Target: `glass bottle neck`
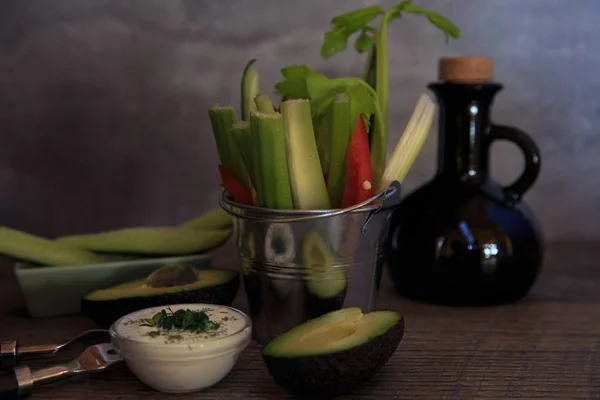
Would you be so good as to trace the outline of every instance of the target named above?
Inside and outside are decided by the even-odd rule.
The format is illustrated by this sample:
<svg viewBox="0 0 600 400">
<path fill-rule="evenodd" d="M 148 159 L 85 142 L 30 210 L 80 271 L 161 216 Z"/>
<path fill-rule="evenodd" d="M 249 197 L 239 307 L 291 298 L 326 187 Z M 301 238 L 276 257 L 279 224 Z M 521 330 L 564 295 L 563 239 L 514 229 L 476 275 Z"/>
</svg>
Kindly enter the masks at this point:
<svg viewBox="0 0 600 400">
<path fill-rule="evenodd" d="M 490 109 L 495 95 L 503 86 L 495 83 L 477 84 L 433 83 L 428 86 L 437 97 L 439 106 L 438 127 L 438 167 L 437 174 L 447 178 L 464 182 L 477 183 L 487 179 L 488 173 L 489 156 L 487 140 L 491 124 L 490 117 Z"/>
</svg>

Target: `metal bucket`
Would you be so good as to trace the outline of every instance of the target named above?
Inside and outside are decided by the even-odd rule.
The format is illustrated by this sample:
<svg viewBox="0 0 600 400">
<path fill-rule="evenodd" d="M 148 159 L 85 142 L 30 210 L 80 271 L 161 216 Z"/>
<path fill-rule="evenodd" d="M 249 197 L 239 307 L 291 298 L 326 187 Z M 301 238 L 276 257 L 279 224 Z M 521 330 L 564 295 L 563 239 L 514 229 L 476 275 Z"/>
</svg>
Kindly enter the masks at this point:
<svg viewBox="0 0 600 400">
<path fill-rule="evenodd" d="M 243 279 L 249 305 L 249 312 L 253 322 L 253 339 L 263 345 L 274 337 L 307 320 L 337 309 L 349 307 L 359 307 L 365 312 L 370 311 L 375 302 L 384 261 L 384 247 L 390 213 L 400 200 L 400 184 L 394 181 L 390 186 L 367 201 L 345 209 L 323 210 L 279 210 L 241 205 L 233 202 L 225 191 L 220 195 L 220 205 L 225 211 L 234 216 L 234 234 L 242 262 Z"/>
</svg>

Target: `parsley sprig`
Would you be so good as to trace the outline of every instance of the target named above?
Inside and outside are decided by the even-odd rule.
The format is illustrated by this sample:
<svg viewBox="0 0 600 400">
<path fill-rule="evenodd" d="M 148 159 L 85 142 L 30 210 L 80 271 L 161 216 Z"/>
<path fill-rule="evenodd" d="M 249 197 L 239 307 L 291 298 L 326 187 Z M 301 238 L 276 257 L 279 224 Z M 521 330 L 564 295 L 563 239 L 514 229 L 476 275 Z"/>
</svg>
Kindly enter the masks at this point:
<svg viewBox="0 0 600 400">
<path fill-rule="evenodd" d="M 181 309 L 174 312 L 168 307 L 162 310 L 149 319 L 145 319 L 142 325 L 165 330 L 178 329 L 185 330 L 197 333 L 203 333 L 209 331 L 218 329 L 221 325 L 215 321 L 211 321 L 208 315 L 202 311 L 195 311 L 188 309 Z"/>
</svg>

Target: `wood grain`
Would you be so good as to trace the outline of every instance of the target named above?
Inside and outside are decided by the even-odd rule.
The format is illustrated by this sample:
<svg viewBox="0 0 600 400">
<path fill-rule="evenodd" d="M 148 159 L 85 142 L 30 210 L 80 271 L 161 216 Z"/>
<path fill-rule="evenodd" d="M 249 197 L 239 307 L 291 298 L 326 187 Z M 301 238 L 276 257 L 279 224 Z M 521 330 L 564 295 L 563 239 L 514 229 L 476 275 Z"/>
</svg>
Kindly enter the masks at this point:
<svg viewBox="0 0 600 400">
<path fill-rule="evenodd" d="M 378 306 L 400 310 L 407 321 L 406 335 L 396 353 L 382 371 L 359 391 L 343 399 L 600 399 L 600 267 L 594 257 L 598 243 L 584 244 L 551 244 L 548 248 L 543 272 L 529 296 L 520 303 L 504 306 L 480 308 L 453 308 L 411 302 L 395 295 L 385 275 Z M 89 400 L 186 399 L 251 400 L 292 399 L 270 377 L 261 359 L 259 346 L 253 343 L 242 355 L 237 365 L 227 378 L 208 391 L 184 395 L 165 395 L 154 391 L 138 381 L 123 365 L 91 376 L 43 387 L 32 394 L 31 399 L 85 399 Z M 63 340 L 94 325 L 83 317 L 58 318 L 34 320 L 28 317 L 10 265 L 0 267 L 0 339 L 14 338 L 28 344 L 45 343 Z M 234 250 L 228 245 L 218 251 L 215 257 L 215 264 L 229 267 L 236 266 L 238 261 Z M 247 309 L 242 291 L 234 306 Z M 33 367 L 48 365 L 48 360 L 28 363 Z M 66 353 L 56 361 L 75 356 L 77 351 Z"/>
</svg>

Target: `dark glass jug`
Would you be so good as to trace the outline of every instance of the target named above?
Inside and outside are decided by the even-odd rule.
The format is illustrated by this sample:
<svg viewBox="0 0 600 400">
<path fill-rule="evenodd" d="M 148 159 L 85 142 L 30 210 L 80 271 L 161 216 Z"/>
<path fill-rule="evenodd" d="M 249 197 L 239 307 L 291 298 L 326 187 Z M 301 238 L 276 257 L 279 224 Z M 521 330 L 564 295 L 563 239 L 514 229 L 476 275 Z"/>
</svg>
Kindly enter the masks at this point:
<svg viewBox="0 0 600 400">
<path fill-rule="evenodd" d="M 457 306 L 478 306 L 500 304 L 519 300 L 528 292 L 539 273 L 543 257 L 543 240 L 539 223 L 531 211 L 520 199 L 536 180 L 540 169 L 540 155 L 535 144 L 525 132 L 512 127 L 497 125 L 491 122 L 490 111 L 493 99 L 503 86 L 494 82 L 449 82 L 439 81 L 428 86 L 439 102 L 439 132 L 438 171 L 433 179 L 406 197 L 391 216 L 387 248 L 387 264 L 397 292 L 405 297 L 420 301 Z M 520 148 L 525 158 L 525 170 L 511 186 L 501 187 L 488 177 L 489 145 L 496 140 L 509 140 Z"/>
</svg>

